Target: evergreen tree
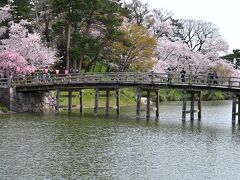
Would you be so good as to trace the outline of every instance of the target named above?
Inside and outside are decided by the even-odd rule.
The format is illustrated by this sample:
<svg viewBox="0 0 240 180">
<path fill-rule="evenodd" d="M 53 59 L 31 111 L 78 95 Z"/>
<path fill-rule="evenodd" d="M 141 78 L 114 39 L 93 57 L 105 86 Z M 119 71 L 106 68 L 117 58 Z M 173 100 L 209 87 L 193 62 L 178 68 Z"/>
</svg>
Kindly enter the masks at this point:
<svg viewBox="0 0 240 180">
<path fill-rule="evenodd" d="M 233 53 L 228 54 L 222 57 L 222 58 L 227 60 L 233 63 L 235 63 L 236 70 L 238 67 L 239 69 L 240 63 L 240 49 L 235 49 L 234 48 Z"/>
<path fill-rule="evenodd" d="M 105 43 L 115 38 L 119 33 L 118 28 L 121 24 L 122 20 L 123 9 L 119 3 L 114 1 L 108 0 L 91 0 L 93 1 L 85 0 L 74 0 L 70 1 L 66 0 L 53 0 L 52 4 L 55 16 L 58 16 L 58 21 L 54 25 L 55 34 L 56 32 L 65 36 L 58 36 L 60 41 L 65 43 L 60 46 L 62 47 L 66 47 L 65 53 L 64 53 L 66 61 L 66 68 L 69 69 L 70 65 L 76 69 L 78 62 L 78 68 L 80 72 L 84 66 L 88 71 L 92 65 L 96 64 L 97 58 L 98 60 Z M 70 57 L 72 61 L 70 61 Z"/>
<path fill-rule="evenodd" d="M 0 6 L 4 6 L 4 5 L 8 4 L 9 0 L 0 0 Z"/>
<path fill-rule="evenodd" d="M 32 5 L 30 0 L 13 0 L 11 3 L 11 5 L 13 9 L 13 17 L 14 21 L 19 22 L 20 22 L 21 19 L 32 19 Z"/>
</svg>

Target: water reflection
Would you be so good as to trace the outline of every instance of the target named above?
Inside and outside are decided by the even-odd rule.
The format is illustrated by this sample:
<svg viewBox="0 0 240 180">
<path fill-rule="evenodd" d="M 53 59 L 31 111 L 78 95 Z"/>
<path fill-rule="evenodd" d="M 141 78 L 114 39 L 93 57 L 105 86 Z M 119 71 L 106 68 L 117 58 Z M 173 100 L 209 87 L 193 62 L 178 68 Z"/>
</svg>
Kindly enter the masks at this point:
<svg viewBox="0 0 240 180">
<path fill-rule="evenodd" d="M 47 116 L 26 114 L 6 116 L 2 117 L 0 124 L 0 175 L 1 179 L 185 179 L 235 179 L 240 176 L 238 159 L 240 155 L 240 126 L 231 127 L 231 108 L 229 102 L 214 103 L 204 104 L 202 121 L 190 121 L 182 122 L 179 118 L 181 115 L 181 108 L 178 103 L 167 103 L 161 105 L 160 115 L 160 119 L 155 119 L 153 112 L 150 119 L 146 119 L 143 113 L 140 119 L 135 119 L 135 110 L 128 108 L 122 110 L 122 115 L 118 117 L 112 111 L 107 118 L 102 110 L 97 118 L 92 116 L 92 110 L 86 110 L 81 117 L 78 112 L 74 112 L 70 115 L 64 113 L 58 116 Z"/>
</svg>

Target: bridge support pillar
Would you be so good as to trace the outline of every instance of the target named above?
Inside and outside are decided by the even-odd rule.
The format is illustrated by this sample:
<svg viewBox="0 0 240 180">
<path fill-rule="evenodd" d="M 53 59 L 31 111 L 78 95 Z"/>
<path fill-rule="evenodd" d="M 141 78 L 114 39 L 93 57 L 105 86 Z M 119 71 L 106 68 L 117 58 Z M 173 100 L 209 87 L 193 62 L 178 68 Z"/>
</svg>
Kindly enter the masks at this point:
<svg viewBox="0 0 240 180">
<path fill-rule="evenodd" d="M 186 90 L 183 90 L 182 97 L 182 121 L 186 121 L 186 115 L 187 101 L 187 94 Z"/>
<path fill-rule="evenodd" d="M 83 90 L 80 90 L 79 93 L 80 109 L 80 114 L 84 113 L 83 112 Z"/>
<path fill-rule="evenodd" d="M 116 91 L 116 112 L 118 116 L 120 113 L 120 91 L 118 88 Z"/>
<path fill-rule="evenodd" d="M 194 121 L 194 113 L 197 112 L 198 112 L 198 119 L 200 122 L 201 118 L 201 91 L 189 91 L 183 90 L 182 101 L 182 121 L 186 121 L 186 117 L 187 113 L 190 113 L 190 121 Z M 187 102 L 188 98 L 187 95 L 190 94 L 190 110 L 187 110 Z M 197 110 L 193 109 L 195 108 L 195 100 L 197 100 L 198 104 L 198 108 Z"/>
<path fill-rule="evenodd" d="M 202 105 L 202 101 L 201 98 L 202 100 L 201 96 L 202 98 L 201 91 L 199 91 L 198 94 L 198 100 L 197 98 L 198 102 L 198 120 L 201 121 L 201 113 L 202 115 L 201 111 L 202 113 L 202 107 L 201 109 Z"/>
<path fill-rule="evenodd" d="M 190 99 L 191 97 L 190 102 L 191 102 L 190 109 L 190 120 L 193 121 L 194 121 L 194 104 L 195 98 L 194 100 L 195 96 L 195 93 L 194 92 L 190 92 L 191 96 Z"/>
<path fill-rule="evenodd" d="M 150 90 L 148 90 L 147 93 L 147 98 L 146 111 L 146 117 L 149 118 L 150 118 Z"/>
<path fill-rule="evenodd" d="M 240 124 L 240 95 L 237 96 L 238 112 L 237 114 L 238 116 L 238 124 Z"/>
<path fill-rule="evenodd" d="M 238 124 L 240 124 L 240 94 L 233 94 L 232 97 L 232 125 L 235 125 L 236 123 L 236 117 L 238 117 L 237 120 L 238 120 Z"/>
<path fill-rule="evenodd" d="M 72 91 L 69 91 L 68 94 L 68 112 L 71 113 L 72 111 Z"/>
<path fill-rule="evenodd" d="M 158 119 L 159 115 L 159 99 L 160 101 L 159 96 L 159 92 L 157 89 L 156 94 L 156 116 Z"/>
<path fill-rule="evenodd" d="M 110 90 L 106 90 L 106 115 L 109 115 L 110 103 Z"/>
<path fill-rule="evenodd" d="M 57 114 L 60 112 L 60 90 L 56 90 L 56 98 L 55 111 Z"/>
<path fill-rule="evenodd" d="M 141 106 L 141 89 L 139 88 L 137 88 L 137 99 L 136 97 L 137 101 L 136 114 L 137 118 L 140 118 Z"/>
<path fill-rule="evenodd" d="M 98 111 L 99 107 L 98 108 L 99 98 L 99 90 L 100 89 L 96 88 L 95 93 L 95 100 L 94 111 L 94 115 L 97 116 L 98 115 Z"/>
</svg>

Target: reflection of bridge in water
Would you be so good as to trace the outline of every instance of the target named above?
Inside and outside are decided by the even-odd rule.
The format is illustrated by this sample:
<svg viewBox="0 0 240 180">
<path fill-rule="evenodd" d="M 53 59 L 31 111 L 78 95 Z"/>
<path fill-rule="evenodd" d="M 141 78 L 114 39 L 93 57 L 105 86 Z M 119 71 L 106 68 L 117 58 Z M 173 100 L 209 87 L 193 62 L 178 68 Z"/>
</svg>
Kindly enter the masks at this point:
<svg viewBox="0 0 240 180">
<path fill-rule="evenodd" d="M 203 90 L 218 91 L 226 91 L 232 93 L 233 100 L 232 107 L 232 121 L 235 125 L 236 117 L 238 117 L 238 121 L 240 124 L 240 106 L 238 106 L 240 99 L 240 78 L 236 77 L 219 77 L 215 79 L 211 77 L 203 75 L 187 75 L 182 79 L 179 74 L 170 74 L 150 73 L 119 73 L 96 74 L 73 74 L 54 76 L 48 79 L 35 76 L 29 76 L 24 78 L 14 78 L 11 82 L 11 87 L 18 93 L 26 94 L 28 93 L 47 92 L 54 91 L 55 103 L 55 111 L 59 113 L 60 93 L 62 91 L 68 91 L 68 111 L 72 112 L 72 92 L 77 91 L 79 94 L 80 112 L 83 113 L 83 89 L 95 89 L 95 97 L 94 114 L 98 114 L 99 91 L 106 91 L 106 113 L 109 114 L 110 102 L 110 91 L 115 91 L 116 103 L 116 111 L 118 115 L 120 112 L 120 89 L 122 88 L 131 87 L 136 88 L 136 114 L 139 118 L 141 110 L 141 99 L 143 91 L 145 91 L 147 100 L 146 111 L 147 118 L 150 116 L 150 97 L 151 93 L 155 93 L 156 103 L 156 116 L 159 117 L 159 90 L 163 88 L 166 89 L 183 89 L 182 102 L 182 119 L 186 121 L 186 114 L 190 113 L 190 121 L 194 120 L 194 115 L 196 111 L 199 121 L 201 118 L 201 93 Z M 190 100 L 190 107 L 187 111 L 187 101 Z M 195 110 L 195 104 L 198 109 Z"/>
</svg>

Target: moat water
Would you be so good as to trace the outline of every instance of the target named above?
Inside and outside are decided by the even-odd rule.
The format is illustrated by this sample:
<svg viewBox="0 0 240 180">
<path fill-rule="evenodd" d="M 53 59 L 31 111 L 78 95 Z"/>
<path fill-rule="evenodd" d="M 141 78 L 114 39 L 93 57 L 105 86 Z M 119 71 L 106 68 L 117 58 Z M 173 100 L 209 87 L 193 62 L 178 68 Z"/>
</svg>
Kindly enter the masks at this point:
<svg viewBox="0 0 240 180">
<path fill-rule="evenodd" d="M 136 120 L 135 115 L 135 107 L 125 107 L 121 109 L 121 117 L 116 117 L 115 113 L 112 109 L 109 117 L 104 117 L 104 110 L 101 110 L 99 117 L 95 118 L 92 114 L 93 110 L 85 110 L 84 114 L 81 118 L 77 111 L 70 115 L 63 113 L 58 116 L 50 115 L 27 114 L 5 115 L 1 115 L 0 124 L 0 179 L 95 179 L 166 179 L 173 180 L 180 179 L 184 180 L 189 179 L 212 179 L 216 180 L 223 179 L 240 179 L 240 127 L 232 127 L 231 120 L 231 101 L 215 101 L 213 102 L 203 102 L 203 107 L 202 122 L 197 121 L 182 123 L 181 119 L 181 103 L 177 102 L 161 103 L 160 110 L 160 120 L 155 120 L 153 111 L 151 120 L 146 120 L 144 111 L 140 120 Z"/>
</svg>

